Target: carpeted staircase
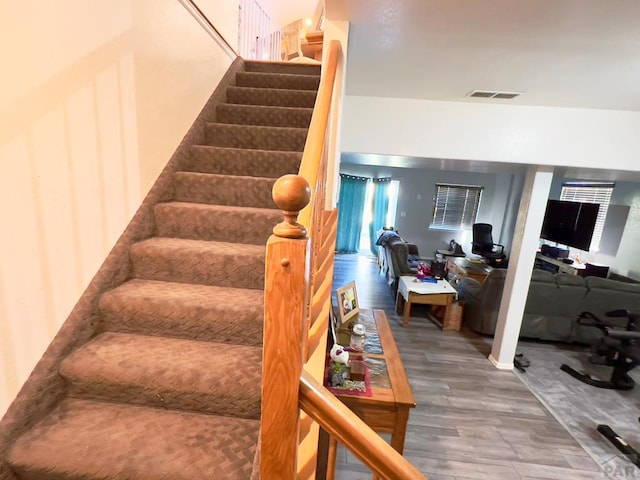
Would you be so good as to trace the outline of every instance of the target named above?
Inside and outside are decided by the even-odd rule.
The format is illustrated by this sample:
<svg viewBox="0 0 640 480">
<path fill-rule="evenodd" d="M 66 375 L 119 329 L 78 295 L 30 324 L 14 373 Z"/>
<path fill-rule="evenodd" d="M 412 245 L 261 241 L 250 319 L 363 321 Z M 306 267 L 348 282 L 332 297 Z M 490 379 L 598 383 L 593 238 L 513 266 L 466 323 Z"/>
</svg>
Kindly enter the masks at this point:
<svg viewBox="0 0 640 480">
<path fill-rule="evenodd" d="M 20 422 L 25 426 L 15 437 L 5 449 L 0 478 L 36 480 L 83 480 L 108 479 L 147 480 L 246 479 L 258 477 L 262 335 L 265 243 L 274 225 L 283 219 L 271 200 L 271 188 L 277 176 L 297 172 L 319 83 L 320 66 L 235 61 L 236 76 L 216 95 L 218 99 L 193 135 L 185 137 L 182 153 L 163 174 L 166 184 L 161 193 L 147 197 L 148 223 L 126 249 L 127 260 L 117 270 L 123 279 L 86 302 L 98 313 L 85 319 L 88 341 L 76 347 L 51 347 L 43 360 L 55 370 L 51 381 L 63 385 L 56 401 L 42 411 L 32 404 L 49 393 L 34 383 L 40 373 L 32 375 L 30 386 L 18 395 L 18 406 L 10 410 L 2 425 L 17 433 Z M 60 350 L 59 359 L 46 358 Z M 22 400 L 20 395 L 31 395 L 31 400 Z"/>
</svg>

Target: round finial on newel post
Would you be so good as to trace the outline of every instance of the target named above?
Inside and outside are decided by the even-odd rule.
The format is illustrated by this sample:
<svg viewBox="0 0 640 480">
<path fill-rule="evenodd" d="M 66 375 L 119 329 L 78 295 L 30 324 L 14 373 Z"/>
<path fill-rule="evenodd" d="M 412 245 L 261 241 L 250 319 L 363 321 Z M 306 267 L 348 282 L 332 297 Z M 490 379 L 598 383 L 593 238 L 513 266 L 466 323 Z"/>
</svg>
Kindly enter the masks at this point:
<svg viewBox="0 0 640 480">
<path fill-rule="evenodd" d="M 284 217 L 284 221 L 274 227 L 273 232 L 276 236 L 288 238 L 304 238 L 307 233 L 306 228 L 297 222 L 297 218 L 300 211 L 309 203 L 311 196 L 311 190 L 309 184 L 303 177 L 291 174 L 280 177 L 275 183 L 272 190 L 272 196 L 275 203 L 283 212 Z"/>
</svg>

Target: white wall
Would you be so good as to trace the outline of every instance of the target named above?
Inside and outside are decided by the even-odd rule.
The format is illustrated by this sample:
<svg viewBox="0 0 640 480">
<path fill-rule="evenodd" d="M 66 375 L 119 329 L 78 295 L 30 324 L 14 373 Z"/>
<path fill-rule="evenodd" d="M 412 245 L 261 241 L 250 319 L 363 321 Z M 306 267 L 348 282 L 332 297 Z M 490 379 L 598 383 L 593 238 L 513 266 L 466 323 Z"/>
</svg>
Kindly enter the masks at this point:
<svg viewBox="0 0 640 480">
<path fill-rule="evenodd" d="M 342 152 L 349 152 L 424 157 L 426 169 L 430 159 L 457 159 L 540 165 L 582 167 L 607 170 L 640 171 L 640 112 L 584 109 L 477 104 L 462 102 L 442 102 L 425 100 L 347 96 L 343 109 Z M 607 264 L 618 274 L 640 276 L 640 258 L 635 254 L 640 237 L 640 189 L 634 183 L 622 188 L 621 183 L 611 203 L 632 206 L 617 257 L 589 254 L 583 260 Z M 507 237 L 502 235 L 501 242 L 507 242 Z"/>
<path fill-rule="evenodd" d="M 479 173 L 422 168 L 417 169 L 411 168 L 376 167 L 342 163 L 339 172 L 374 178 L 390 177 L 400 182 L 395 228 L 406 241 L 417 244 L 421 256 L 432 257 L 436 249 L 447 249 L 450 240 L 455 239 L 467 254 L 471 254 L 471 245 L 472 235 L 471 231 L 430 230 L 429 225 L 432 217 L 436 183 L 457 183 L 467 185 L 476 185 L 484 187 L 477 221 L 493 224 L 493 241 L 498 243 L 502 236 L 511 239 L 513 232 L 513 221 L 503 225 L 503 219 L 509 216 L 509 212 L 518 208 L 523 178 L 522 174 L 515 175 L 507 173 Z M 518 193 L 514 196 L 510 195 L 513 182 Z M 505 245 L 508 253 L 509 244 Z M 509 231 L 502 232 L 503 228 Z"/>
<path fill-rule="evenodd" d="M 136 210 L 145 195 L 231 62 L 176 0 L 58 0 L 54 2 L 26 1 L 0 3 L 0 56 L 3 60 L 2 87 L 0 91 L 0 217 L 2 221 L 0 279 L 0 415 L 3 413 Z M 237 21 L 237 10 L 232 18 L 215 17 L 220 28 Z"/>
<path fill-rule="evenodd" d="M 615 258 L 596 258 L 594 261 L 611 265 L 612 269 L 617 272 L 631 277 L 640 281 L 640 255 L 638 255 L 640 243 L 640 185 L 621 182 L 616 182 L 616 186 L 612 198 L 612 204 L 630 206 L 629 212 L 617 254 Z"/>
<path fill-rule="evenodd" d="M 324 0 L 257 0 L 257 1 L 274 22 L 281 28 L 301 18 L 313 17 L 316 12 L 318 4 Z"/>
<path fill-rule="evenodd" d="M 640 171 L 638 159 L 640 152 L 640 112 L 479 104 L 463 102 L 446 102 L 410 99 L 346 96 L 343 110 L 342 152 L 406 155 L 418 157 L 491 161 L 527 164 L 577 166 Z"/>
<path fill-rule="evenodd" d="M 238 36 L 239 0 L 230 1 L 210 0 L 197 0 L 196 3 L 200 9 L 216 28 L 229 44 L 237 50 Z"/>
</svg>

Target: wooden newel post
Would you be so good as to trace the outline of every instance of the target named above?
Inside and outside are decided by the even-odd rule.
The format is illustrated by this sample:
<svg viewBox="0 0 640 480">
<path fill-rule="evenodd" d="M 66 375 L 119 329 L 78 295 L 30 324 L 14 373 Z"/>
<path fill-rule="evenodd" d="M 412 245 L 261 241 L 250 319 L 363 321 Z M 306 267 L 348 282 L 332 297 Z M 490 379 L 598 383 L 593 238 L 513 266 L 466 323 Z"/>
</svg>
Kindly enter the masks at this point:
<svg viewBox="0 0 640 480">
<path fill-rule="evenodd" d="M 296 221 L 299 213 L 310 201 L 310 190 L 308 182 L 302 177 L 295 175 L 285 175 L 276 181 L 273 188 L 273 198 L 276 205 L 283 211 L 284 221 L 275 226 L 266 246 L 262 405 L 261 452 L 261 478 L 272 480 L 290 480 L 296 478 L 299 423 L 300 414 L 298 400 L 299 387 L 303 364 L 303 342 L 306 337 L 305 308 L 307 284 L 307 259 L 309 242 L 306 229 Z"/>
<path fill-rule="evenodd" d="M 307 181 L 302 177 L 298 175 L 284 175 L 277 180 L 274 185 L 272 191 L 272 196 L 275 203 L 283 212 L 284 217 L 284 221 L 278 224 L 274 227 L 273 232 L 276 236 L 286 238 L 304 238 L 307 233 L 306 227 L 296 222 L 300 211 L 309 203 L 311 196 L 311 190 Z"/>
</svg>

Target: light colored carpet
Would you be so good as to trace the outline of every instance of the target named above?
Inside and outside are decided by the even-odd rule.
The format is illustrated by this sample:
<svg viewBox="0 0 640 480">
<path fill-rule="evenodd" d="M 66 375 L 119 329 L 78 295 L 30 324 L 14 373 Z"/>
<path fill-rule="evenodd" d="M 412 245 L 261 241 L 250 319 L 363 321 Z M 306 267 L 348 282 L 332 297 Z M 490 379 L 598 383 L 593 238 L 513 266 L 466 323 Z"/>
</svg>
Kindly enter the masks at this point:
<svg viewBox="0 0 640 480">
<path fill-rule="evenodd" d="M 582 372 L 587 372 L 598 379 L 609 379 L 611 367 L 593 365 L 588 362 L 589 352 L 588 348 L 520 340 L 518 350 L 532 363 L 525 373 L 515 371 L 522 381 L 558 420 L 595 461 L 601 465 L 610 478 L 615 479 L 640 478 L 640 470 L 631 463 L 604 437 L 596 430 L 597 424 L 607 424 L 636 449 L 640 451 L 640 425 L 638 418 L 640 411 L 640 368 L 630 373 L 638 384 L 632 391 L 622 391 L 602 389 L 585 384 L 560 370 L 560 365 L 565 363 Z"/>
</svg>

